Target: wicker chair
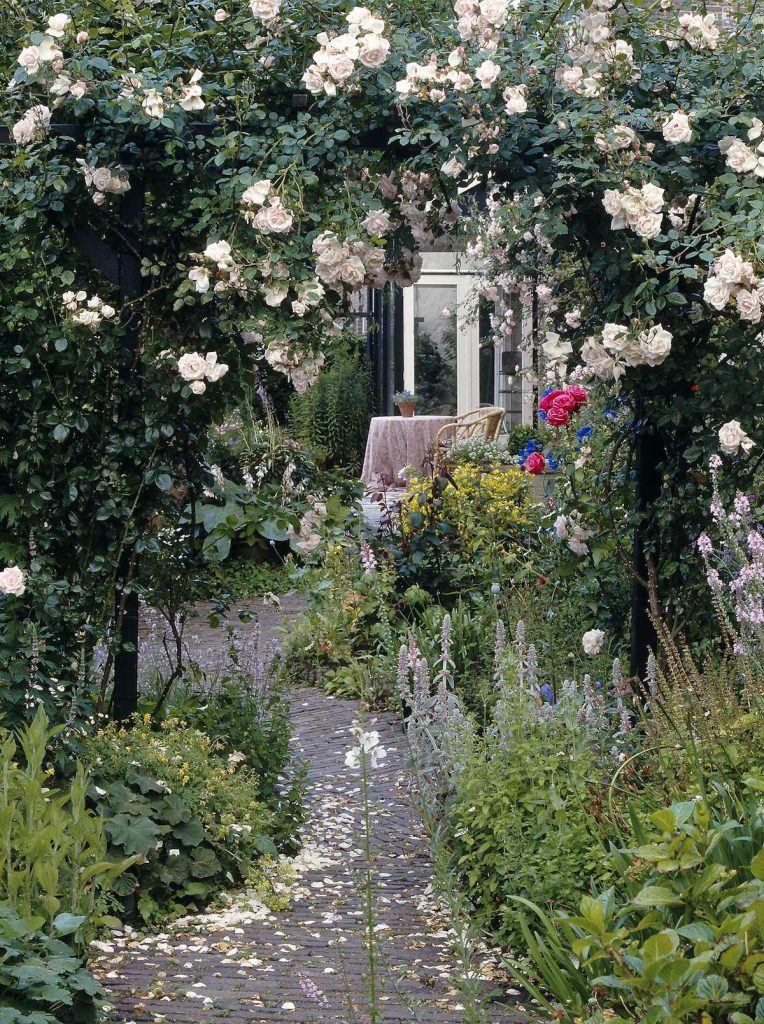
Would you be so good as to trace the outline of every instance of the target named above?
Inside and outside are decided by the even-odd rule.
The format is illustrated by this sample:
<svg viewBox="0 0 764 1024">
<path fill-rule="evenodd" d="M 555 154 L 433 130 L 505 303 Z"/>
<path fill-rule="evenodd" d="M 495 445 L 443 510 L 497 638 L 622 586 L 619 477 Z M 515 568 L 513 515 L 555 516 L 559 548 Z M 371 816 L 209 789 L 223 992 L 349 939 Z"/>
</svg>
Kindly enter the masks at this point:
<svg viewBox="0 0 764 1024">
<path fill-rule="evenodd" d="M 443 455 L 455 442 L 478 435 L 482 436 L 490 440 L 496 440 L 500 433 L 506 410 L 500 407 L 493 406 L 475 409 L 456 417 L 454 421 L 441 427 L 434 438 L 434 448 L 436 459 L 440 460 Z"/>
</svg>

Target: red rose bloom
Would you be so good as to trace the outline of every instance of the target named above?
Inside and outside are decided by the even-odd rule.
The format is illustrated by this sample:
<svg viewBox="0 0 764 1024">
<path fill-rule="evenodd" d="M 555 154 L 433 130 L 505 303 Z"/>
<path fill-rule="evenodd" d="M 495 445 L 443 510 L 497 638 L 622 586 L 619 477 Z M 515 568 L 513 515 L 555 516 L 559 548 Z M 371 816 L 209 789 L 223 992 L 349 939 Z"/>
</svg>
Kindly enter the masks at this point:
<svg viewBox="0 0 764 1024">
<path fill-rule="evenodd" d="M 526 471 L 532 475 L 537 475 L 543 472 L 546 466 L 546 461 L 544 455 L 539 452 L 533 452 L 525 458 L 524 466 Z"/>
<path fill-rule="evenodd" d="M 552 405 L 556 398 L 564 393 L 559 389 L 555 389 L 545 396 L 539 401 L 539 409 L 542 411 L 546 411 L 551 408 Z"/>
<path fill-rule="evenodd" d="M 588 403 L 588 392 L 584 387 L 577 385 L 572 385 L 567 388 L 567 393 L 572 396 L 575 400 L 577 408 L 579 408 Z"/>
<path fill-rule="evenodd" d="M 552 426 L 557 427 L 566 425 L 569 421 L 569 414 L 568 410 L 555 404 L 549 410 L 546 417 L 547 423 Z"/>
<path fill-rule="evenodd" d="M 577 407 L 578 404 L 575 397 L 568 391 L 564 391 L 557 396 L 552 404 L 552 408 L 561 408 L 569 412 L 574 411 Z"/>
</svg>

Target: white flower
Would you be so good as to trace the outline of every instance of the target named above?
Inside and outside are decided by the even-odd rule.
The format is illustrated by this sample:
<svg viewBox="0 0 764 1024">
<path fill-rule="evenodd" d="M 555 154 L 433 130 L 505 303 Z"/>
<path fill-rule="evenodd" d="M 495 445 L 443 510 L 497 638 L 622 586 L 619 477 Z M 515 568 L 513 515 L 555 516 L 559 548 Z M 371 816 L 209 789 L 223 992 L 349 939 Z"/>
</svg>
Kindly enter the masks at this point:
<svg viewBox="0 0 764 1024">
<path fill-rule="evenodd" d="M 745 272 L 744 259 L 729 248 L 715 260 L 712 266 L 713 273 L 723 282 L 730 285 L 734 285 L 740 283 Z"/>
<path fill-rule="evenodd" d="M 502 94 L 505 105 L 505 110 L 508 115 L 522 114 L 527 111 L 528 107 L 526 98 L 527 90 L 527 86 L 523 84 L 507 87 Z"/>
<path fill-rule="evenodd" d="M 195 380 L 190 383 L 189 386 L 191 392 L 196 395 L 202 395 L 206 390 L 206 383 L 202 380 Z"/>
<path fill-rule="evenodd" d="M 215 382 L 221 379 L 227 372 L 229 368 L 227 364 L 218 362 L 217 352 L 208 352 L 205 357 L 205 369 L 204 374 L 207 380 L 211 382 Z"/>
<path fill-rule="evenodd" d="M 727 454 L 737 454 L 741 448 L 746 454 L 750 452 L 752 448 L 755 444 L 742 428 L 738 420 L 732 420 L 722 426 L 718 432 L 718 436 L 721 449 Z"/>
<path fill-rule="evenodd" d="M 203 380 L 206 375 L 208 366 L 205 358 L 196 352 L 183 354 L 177 361 L 177 369 L 182 379 L 189 382 Z"/>
<path fill-rule="evenodd" d="M 662 222 L 662 214 L 643 210 L 633 220 L 632 226 L 635 232 L 641 237 L 647 239 L 651 239 L 655 237 L 660 233 Z"/>
<path fill-rule="evenodd" d="M 369 235 L 380 237 L 384 236 L 390 229 L 391 224 L 389 215 L 385 210 L 377 209 L 368 212 L 362 223 L 362 225 Z"/>
<path fill-rule="evenodd" d="M 672 341 L 672 334 L 660 325 L 655 325 L 648 330 L 639 334 L 639 342 L 643 360 L 647 365 L 654 366 L 662 364 L 670 353 Z"/>
<path fill-rule="evenodd" d="M 452 157 L 441 165 L 441 172 L 445 175 L 452 178 L 456 178 L 464 171 L 465 166 L 454 157 Z"/>
<path fill-rule="evenodd" d="M 369 34 L 361 38 L 358 56 L 360 63 L 369 68 L 376 68 L 385 63 L 390 50 L 390 42 L 378 34 Z"/>
<path fill-rule="evenodd" d="M 288 284 L 279 282 L 277 283 L 263 286 L 263 294 L 267 305 L 271 307 L 276 307 L 282 304 L 286 298 L 288 293 Z"/>
<path fill-rule="evenodd" d="M 230 244 L 223 240 L 208 244 L 204 251 L 203 255 L 208 259 L 214 262 L 221 271 L 229 271 L 233 269 L 235 265 Z"/>
<path fill-rule="evenodd" d="M 21 120 L 15 123 L 12 128 L 12 135 L 17 145 L 25 145 L 42 137 L 50 126 L 51 114 L 50 109 L 43 105 L 36 105 L 29 109 Z"/>
<path fill-rule="evenodd" d="M 187 111 L 194 111 L 201 110 L 206 106 L 202 97 L 202 90 L 199 84 L 202 77 L 202 73 L 199 69 L 195 69 L 192 73 L 188 84 L 182 88 L 179 101 L 179 106 Z"/>
<path fill-rule="evenodd" d="M 17 566 L 12 566 L 4 569 L 0 574 L 0 594 L 9 595 L 20 597 L 25 593 L 26 586 L 25 579 L 25 573 Z"/>
<path fill-rule="evenodd" d="M 218 8 L 214 14 L 214 20 L 219 23 L 221 23 L 228 19 L 230 16 L 224 8 Z"/>
<path fill-rule="evenodd" d="M 288 232 L 293 224 L 293 214 L 281 204 L 280 199 L 274 198 L 268 206 L 262 206 L 252 222 L 255 227 L 267 234 L 273 233 L 280 234 Z"/>
<path fill-rule="evenodd" d="M 559 540 L 567 540 L 569 535 L 568 528 L 568 521 L 565 515 L 561 514 L 555 519 L 554 526 L 555 533 Z"/>
<path fill-rule="evenodd" d="M 741 319 L 753 323 L 759 323 L 762 315 L 761 304 L 761 298 L 758 292 L 741 288 L 738 291 L 735 297 L 737 308 Z"/>
<path fill-rule="evenodd" d="M 485 60 L 475 69 L 475 76 L 483 89 L 489 89 L 497 79 L 501 72 L 501 67 L 497 64 L 490 60 Z"/>
<path fill-rule="evenodd" d="M 79 44 L 83 44 L 88 41 L 89 37 L 89 33 L 83 30 L 77 33 L 76 38 L 76 42 Z"/>
<path fill-rule="evenodd" d="M 156 89 L 149 89 L 146 92 L 141 105 L 146 115 L 152 118 L 160 119 L 164 116 L 165 110 L 165 106 L 163 96 Z"/>
<path fill-rule="evenodd" d="M 481 16 L 488 24 L 499 28 L 506 21 L 508 6 L 507 0 L 481 0 L 479 7 Z"/>
<path fill-rule="evenodd" d="M 362 756 L 365 756 L 367 765 L 375 769 L 386 757 L 387 751 L 380 743 L 379 733 L 375 730 L 365 731 L 356 723 L 351 727 L 350 732 L 354 735 L 357 745 L 346 753 L 345 762 L 348 767 L 356 769 L 362 766 Z"/>
<path fill-rule="evenodd" d="M 280 8 L 280 0 L 249 0 L 249 7 L 254 17 L 264 22 L 270 22 L 278 16 Z"/>
<path fill-rule="evenodd" d="M 255 182 L 246 189 L 241 198 L 242 203 L 249 206 L 262 206 L 273 192 L 272 183 L 270 179 L 263 179 Z"/>
<path fill-rule="evenodd" d="M 605 635 L 603 631 L 599 629 L 592 629 L 583 634 L 582 639 L 582 645 L 585 653 L 590 656 L 594 656 L 600 653 L 604 643 Z"/>
<path fill-rule="evenodd" d="M 729 300 L 731 293 L 731 285 L 718 277 L 712 276 L 706 280 L 704 287 L 704 300 L 713 307 L 719 310 L 723 309 Z"/>
<path fill-rule="evenodd" d="M 573 351 L 572 344 L 567 341 L 561 340 L 560 335 L 555 332 L 546 331 L 546 339 L 542 346 L 543 351 L 548 361 L 552 363 L 565 363 Z"/>
<path fill-rule="evenodd" d="M 23 48 L 17 58 L 18 63 L 28 75 L 33 75 L 40 69 L 42 61 L 39 46 L 29 46 Z"/>
<path fill-rule="evenodd" d="M 190 269 L 188 275 L 189 280 L 194 281 L 196 293 L 206 293 L 209 289 L 210 283 L 209 272 L 206 267 L 196 266 Z"/>
<path fill-rule="evenodd" d="M 48 35 L 54 38 L 60 38 L 64 36 L 67 26 L 71 21 L 71 17 L 65 13 L 61 13 L 49 17 L 46 31 Z"/>
<path fill-rule="evenodd" d="M 663 125 L 662 132 L 664 139 L 668 142 L 674 145 L 689 143 L 693 137 L 689 116 L 680 110 L 676 110 L 671 116 Z"/>
</svg>

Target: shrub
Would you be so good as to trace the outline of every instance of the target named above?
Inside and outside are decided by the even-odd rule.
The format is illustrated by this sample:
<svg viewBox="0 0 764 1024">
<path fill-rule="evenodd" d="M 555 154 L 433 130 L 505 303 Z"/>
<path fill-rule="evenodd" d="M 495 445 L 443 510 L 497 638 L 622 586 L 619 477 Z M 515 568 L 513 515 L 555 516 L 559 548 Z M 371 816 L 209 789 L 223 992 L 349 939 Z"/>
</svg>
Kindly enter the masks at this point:
<svg viewBox="0 0 764 1024">
<path fill-rule="evenodd" d="M 58 915 L 51 924 L 52 936 L 41 929 L 44 921 L 41 917 L 22 917 L 6 903 L 0 903 L 0 991 L 2 998 L 0 1017 L 1 1024 L 94 1024 L 98 1018 L 97 1002 L 103 994 L 101 987 L 85 969 L 83 956 L 76 953 L 66 941 L 82 922 L 83 918 L 67 914 Z"/>
<path fill-rule="evenodd" d="M 684 801 L 652 813 L 646 829 L 637 824 L 637 845 L 612 859 L 619 871 L 618 888 L 582 898 L 577 914 L 563 914 L 553 921 L 532 905 L 533 925 L 524 928 L 534 968 L 557 1003 L 540 997 L 550 1017 L 571 1022 L 582 1019 L 665 1024 L 701 1021 L 711 1024 L 753 1024 L 764 1015 L 764 814 L 760 795 L 764 788 L 764 778 L 755 775 L 743 783 L 752 797 L 750 815 L 740 819 L 731 815 L 728 801 L 717 798 Z M 519 971 L 531 991 L 540 996 L 538 989 Z"/>
<path fill-rule="evenodd" d="M 457 868 L 482 919 L 494 927 L 501 941 L 517 942 L 521 937 L 516 908 L 510 897 L 520 895 L 544 905 L 567 903 L 573 893 L 585 891 L 592 878 L 600 885 L 609 878 L 611 869 L 603 857 L 605 849 L 594 817 L 605 781 L 597 739 L 566 714 L 557 714 L 549 721 L 532 721 L 524 710 L 522 698 L 513 702 L 511 717 L 515 720 L 511 740 L 492 733 L 479 745 L 456 780 L 456 791 L 446 806 Z"/>
<path fill-rule="evenodd" d="M 416 583 L 441 596 L 470 590 L 482 591 L 522 567 L 534 520 L 526 476 L 518 468 L 501 465 L 482 466 L 463 464 L 454 466 L 446 476 L 412 479 L 401 503 L 401 535 L 393 546 L 398 569 L 405 583 Z"/>
<path fill-rule="evenodd" d="M 110 725 L 89 740 L 86 749 L 95 779 L 90 791 L 114 853 L 142 856 L 143 860 L 121 879 L 120 894 L 131 898 L 125 909 L 134 909 L 146 921 L 185 911 L 189 905 L 203 906 L 217 891 L 244 878 L 253 862 L 262 854 L 277 852 L 269 835 L 274 816 L 259 800 L 258 779 L 243 753 L 226 757 L 209 737 L 181 722 L 169 719 L 155 732 L 146 719 L 128 731 Z"/>
<path fill-rule="evenodd" d="M 61 727 L 50 729 L 44 712 L 40 707 L 31 723 L 20 731 L 17 740 L 5 730 L 0 730 L 0 758 L 2 765 L 0 794 L 0 898 L 23 918 L 40 919 L 34 930 L 50 927 L 57 920 L 59 934 L 62 920 L 77 921 L 76 939 L 84 945 L 104 918 L 106 907 L 105 898 L 111 885 L 133 862 L 129 858 L 112 863 L 108 859 L 102 821 L 86 805 L 86 795 L 90 782 L 84 768 L 79 764 L 67 789 L 56 789 L 52 770 L 44 766 Z"/>
<path fill-rule="evenodd" d="M 362 463 L 372 410 L 372 390 L 368 370 L 357 357 L 341 355 L 335 358 L 310 389 L 293 397 L 290 408 L 290 425 L 296 439 L 314 451 L 327 467 L 357 468 Z"/>
</svg>

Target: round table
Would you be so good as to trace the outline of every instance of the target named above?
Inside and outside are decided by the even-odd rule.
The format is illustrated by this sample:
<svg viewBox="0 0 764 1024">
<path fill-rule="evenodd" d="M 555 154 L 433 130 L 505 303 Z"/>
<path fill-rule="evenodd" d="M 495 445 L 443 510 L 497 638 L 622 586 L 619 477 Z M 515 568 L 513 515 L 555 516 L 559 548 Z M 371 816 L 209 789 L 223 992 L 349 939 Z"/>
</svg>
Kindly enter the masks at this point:
<svg viewBox="0 0 764 1024">
<path fill-rule="evenodd" d="M 378 484 L 382 476 L 389 482 L 408 478 L 402 471 L 406 467 L 421 468 L 438 431 L 445 425 L 454 422 L 455 416 L 416 416 L 411 417 L 395 416 L 382 416 L 371 419 L 361 479 L 367 486 Z"/>
</svg>

